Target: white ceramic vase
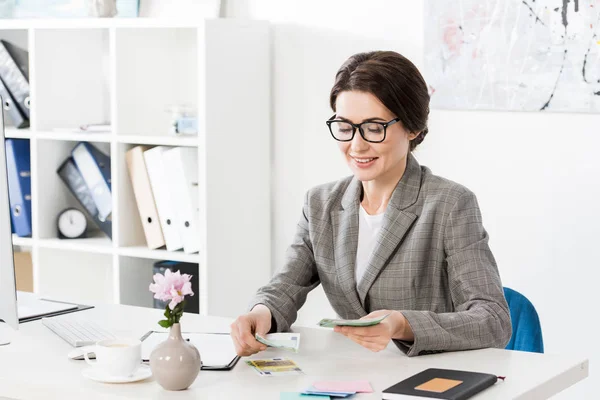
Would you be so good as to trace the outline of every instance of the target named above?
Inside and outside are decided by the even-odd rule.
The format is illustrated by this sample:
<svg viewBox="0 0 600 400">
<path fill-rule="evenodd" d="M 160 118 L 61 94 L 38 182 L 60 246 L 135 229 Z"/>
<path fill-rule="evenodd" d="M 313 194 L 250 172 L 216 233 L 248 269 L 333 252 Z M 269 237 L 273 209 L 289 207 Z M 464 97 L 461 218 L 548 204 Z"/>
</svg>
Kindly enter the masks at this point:
<svg viewBox="0 0 600 400">
<path fill-rule="evenodd" d="M 181 334 L 181 327 L 178 322 L 171 327 L 168 339 L 157 346 L 152 352 L 150 356 L 150 367 L 153 375 L 157 382 L 165 389 L 174 391 L 187 389 L 195 380 L 201 368 L 201 358 L 198 349 L 190 343 L 184 340 Z"/>
</svg>

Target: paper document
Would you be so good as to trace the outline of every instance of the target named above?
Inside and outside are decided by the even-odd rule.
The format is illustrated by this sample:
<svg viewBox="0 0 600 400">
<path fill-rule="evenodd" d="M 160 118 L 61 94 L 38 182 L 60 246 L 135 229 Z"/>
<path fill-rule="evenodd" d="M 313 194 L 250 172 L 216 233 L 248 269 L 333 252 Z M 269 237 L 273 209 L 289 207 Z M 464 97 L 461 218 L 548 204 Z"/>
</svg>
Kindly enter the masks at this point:
<svg viewBox="0 0 600 400">
<path fill-rule="evenodd" d="M 258 334 L 255 335 L 257 341 L 270 347 L 285 349 L 298 353 L 299 349 L 300 335 L 299 333 L 274 333 L 265 335 L 264 337 Z"/>
<path fill-rule="evenodd" d="M 335 326 L 349 326 L 360 327 L 371 326 L 376 325 L 385 319 L 385 318 L 391 314 L 387 314 L 378 318 L 366 319 L 349 320 L 339 319 L 331 319 L 325 318 L 319 321 L 318 325 L 322 327 L 332 328 Z"/>
<path fill-rule="evenodd" d="M 219 367 L 229 365 L 237 355 L 235 349 L 233 342 L 229 334 L 192 333 L 182 333 L 183 338 L 188 340 L 197 348 L 200 353 L 203 367 Z M 141 351 L 143 360 L 149 360 L 152 350 L 160 343 L 168 339 L 168 332 L 154 332 L 142 341 L 142 347 Z"/>
</svg>

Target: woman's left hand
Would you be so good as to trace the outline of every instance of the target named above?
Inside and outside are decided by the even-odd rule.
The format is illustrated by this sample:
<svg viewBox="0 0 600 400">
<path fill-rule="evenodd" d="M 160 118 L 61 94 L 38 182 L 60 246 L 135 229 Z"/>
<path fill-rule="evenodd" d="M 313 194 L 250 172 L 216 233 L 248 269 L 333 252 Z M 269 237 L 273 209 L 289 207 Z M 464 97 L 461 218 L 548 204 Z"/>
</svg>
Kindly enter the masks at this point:
<svg viewBox="0 0 600 400">
<path fill-rule="evenodd" d="M 378 324 L 373 326 L 365 327 L 338 326 L 334 327 L 334 331 L 342 334 L 357 343 L 375 352 L 385 349 L 389 343 L 391 339 L 414 340 L 413 333 L 405 317 L 399 311 L 383 310 L 377 310 L 360 319 L 371 319 L 380 317 L 387 314 L 391 314 Z"/>
</svg>

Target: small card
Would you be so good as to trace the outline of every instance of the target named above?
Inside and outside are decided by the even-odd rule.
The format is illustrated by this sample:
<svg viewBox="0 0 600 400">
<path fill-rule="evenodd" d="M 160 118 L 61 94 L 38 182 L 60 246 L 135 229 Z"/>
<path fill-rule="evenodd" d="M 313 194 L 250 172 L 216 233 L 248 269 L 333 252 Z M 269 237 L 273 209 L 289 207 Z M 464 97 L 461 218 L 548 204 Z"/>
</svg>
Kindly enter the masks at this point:
<svg viewBox="0 0 600 400">
<path fill-rule="evenodd" d="M 357 393 L 358 392 L 352 391 L 325 391 L 317 390 L 314 386 L 309 388 L 302 392 L 302 394 L 309 395 L 327 395 L 325 396 L 344 398 L 351 396 Z"/>
<path fill-rule="evenodd" d="M 291 360 L 283 358 L 271 358 L 273 359 L 251 360 L 246 361 L 246 364 L 251 367 L 261 376 L 278 376 L 301 375 L 304 373 L 295 362 Z"/>
<path fill-rule="evenodd" d="M 270 347 L 271 347 L 289 350 L 298 353 L 299 349 L 300 337 L 300 333 L 274 333 L 263 336 L 256 334 L 255 336 L 257 341 Z"/>
<path fill-rule="evenodd" d="M 315 389 L 323 391 L 332 391 L 351 392 L 353 391 L 359 393 L 372 393 L 373 391 L 371 385 L 368 381 L 364 380 L 358 381 L 324 381 L 316 382 L 312 385 Z"/>
<path fill-rule="evenodd" d="M 280 400 L 307 400 L 318 399 L 329 400 L 330 398 L 329 396 L 325 395 L 305 395 L 301 393 L 291 392 L 284 392 L 280 393 Z"/>
<path fill-rule="evenodd" d="M 377 325 L 387 317 L 391 314 L 387 314 L 377 318 L 365 319 L 352 320 L 336 319 L 331 319 L 325 318 L 319 321 L 318 325 L 322 327 L 332 328 L 335 326 L 346 326 L 363 327 Z"/>
</svg>

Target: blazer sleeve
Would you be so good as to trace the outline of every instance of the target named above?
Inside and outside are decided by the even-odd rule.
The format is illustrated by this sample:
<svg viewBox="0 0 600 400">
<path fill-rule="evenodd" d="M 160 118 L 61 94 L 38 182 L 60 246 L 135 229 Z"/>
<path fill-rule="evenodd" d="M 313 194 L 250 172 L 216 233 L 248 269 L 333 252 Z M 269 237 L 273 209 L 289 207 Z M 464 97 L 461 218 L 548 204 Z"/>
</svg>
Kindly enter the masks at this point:
<svg viewBox="0 0 600 400">
<path fill-rule="evenodd" d="M 488 236 L 482 224 L 481 214 L 475 195 L 467 190 L 459 198 L 449 213 L 444 232 L 444 246 L 446 255 L 448 284 L 455 311 L 444 313 L 409 310 L 401 311 L 414 332 L 414 342 L 395 341 L 396 345 L 410 356 L 457 350 L 464 350 L 491 347 L 504 348 L 509 341 L 512 333 L 510 314 L 496 263 L 488 245 Z"/>
<path fill-rule="evenodd" d="M 297 317 L 297 312 L 305 302 L 308 293 L 317 286 L 320 282 L 314 258 L 313 249 L 309 233 L 308 206 L 309 193 L 307 193 L 301 218 L 298 224 L 293 242 L 286 252 L 286 260 L 284 265 L 272 278 L 268 284 L 260 288 L 250 304 L 250 309 L 259 304 L 263 304 L 269 308 L 276 326 L 271 328 L 271 331 L 281 332 L 288 331 Z"/>
</svg>

